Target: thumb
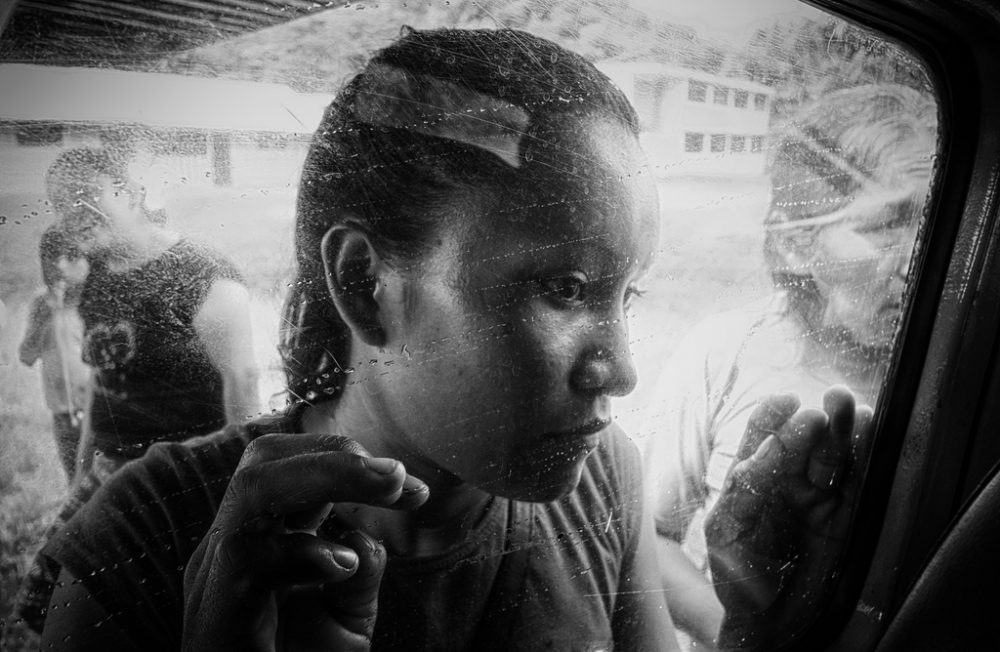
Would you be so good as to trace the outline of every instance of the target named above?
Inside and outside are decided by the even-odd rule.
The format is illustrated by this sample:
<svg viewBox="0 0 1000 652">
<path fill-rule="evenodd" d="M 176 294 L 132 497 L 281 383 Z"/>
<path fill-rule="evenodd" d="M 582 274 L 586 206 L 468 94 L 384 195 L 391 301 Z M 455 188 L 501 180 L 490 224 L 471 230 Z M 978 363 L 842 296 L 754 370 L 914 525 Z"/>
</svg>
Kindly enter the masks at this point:
<svg viewBox="0 0 1000 652">
<path fill-rule="evenodd" d="M 355 550 L 359 558 L 358 570 L 348 579 L 342 582 L 331 583 L 324 586 L 324 596 L 327 607 L 332 616 L 338 620 L 347 632 L 370 641 L 372 636 L 377 615 L 379 590 L 386 563 L 386 552 L 383 546 L 371 537 L 359 531 L 353 531 L 339 538 L 338 543 L 348 546 Z"/>
</svg>

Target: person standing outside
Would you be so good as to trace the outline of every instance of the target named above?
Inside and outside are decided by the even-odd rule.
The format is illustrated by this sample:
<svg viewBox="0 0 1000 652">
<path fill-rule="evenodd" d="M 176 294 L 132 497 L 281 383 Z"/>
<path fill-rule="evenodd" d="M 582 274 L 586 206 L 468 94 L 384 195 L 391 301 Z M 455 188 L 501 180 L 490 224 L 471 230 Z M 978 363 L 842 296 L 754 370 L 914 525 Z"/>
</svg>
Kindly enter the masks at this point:
<svg viewBox="0 0 1000 652">
<path fill-rule="evenodd" d="M 788 128 L 776 133 L 771 174 L 771 203 L 765 223 L 764 254 L 776 291 L 756 304 L 708 316 L 680 341 L 658 381 L 640 428 L 645 438 L 644 475 L 657 529 L 661 573 L 673 619 L 691 638 L 691 649 L 714 649 L 724 611 L 709 577 L 710 548 L 705 540 L 705 522 L 724 487 L 725 480 L 738 455 L 752 413 L 764 396 L 794 392 L 803 405 L 823 403 L 823 392 L 832 385 L 847 385 L 860 403 L 875 404 L 884 379 L 902 311 L 907 272 L 930 179 L 936 142 L 936 114 L 933 101 L 912 88 L 888 84 L 873 84 L 834 92 L 799 110 Z"/>
<path fill-rule="evenodd" d="M 241 276 L 232 263 L 211 248 L 188 240 L 152 221 L 144 202 L 144 188 L 129 177 L 124 165 L 105 150 L 82 148 L 66 151 L 51 167 L 46 178 L 50 199 L 68 231 L 76 235 L 92 266 L 81 296 L 80 310 L 85 326 L 84 359 L 94 367 L 96 376 L 83 452 L 98 451 L 104 465 L 118 466 L 139 456 L 155 441 L 177 441 L 218 429 L 227 423 L 240 423 L 258 410 L 257 371 L 253 355 L 248 293 Z"/>
<path fill-rule="evenodd" d="M 79 299 L 90 265 L 64 231 L 57 226 L 52 226 L 43 233 L 39 246 L 42 277 L 47 289 L 34 299 L 29 314 L 28 323 L 18 351 L 20 362 L 30 367 L 40 360 L 43 391 L 46 404 L 52 414 L 54 435 L 60 460 L 69 482 L 73 480 L 85 408 L 89 399 L 90 368 L 82 361 L 83 325 L 78 312 Z"/>
<path fill-rule="evenodd" d="M 93 386 L 80 443 L 75 482 L 46 539 L 59 530 L 115 472 L 159 441 L 183 441 L 259 415 L 258 372 L 253 352 L 248 291 L 237 268 L 221 254 L 165 228 L 145 206 L 144 188 L 129 175 L 125 163 L 106 149 L 82 147 L 64 151 L 49 168 L 45 182 L 50 203 L 60 216 L 62 226 L 90 261 L 90 270 L 81 293 L 79 309 L 84 325 L 83 360 L 94 368 Z M 60 568 L 42 549 L 21 588 L 18 612 L 38 632 L 44 624 L 44 613 Z"/>
</svg>

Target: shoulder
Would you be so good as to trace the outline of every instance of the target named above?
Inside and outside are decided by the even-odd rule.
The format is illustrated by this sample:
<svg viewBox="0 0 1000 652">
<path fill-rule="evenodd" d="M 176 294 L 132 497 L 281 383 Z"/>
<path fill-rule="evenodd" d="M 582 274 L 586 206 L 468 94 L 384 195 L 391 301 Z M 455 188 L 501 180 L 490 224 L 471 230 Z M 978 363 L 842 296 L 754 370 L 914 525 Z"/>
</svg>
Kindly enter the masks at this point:
<svg viewBox="0 0 1000 652">
<path fill-rule="evenodd" d="M 131 462 L 114 474 L 48 542 L 42 552 L 77 577 L 122 627 L 141 637 L 143 624 L 162 622 L 158 611 L 179 612 L 183 596 L 183 569 L 212 524 L 233 474 L 247 445 L 255 438 L 269 432 L 292 431 L 296 423 L 284 414 L 242 426 L 230 426 L 218 432 L 177 443 L 160 443 L 151 447 L 143 457 Z"/>
<path fill-rule="evenodd" d="M 283 414 L 242 425 L 231 425 L 219 431 L 180 442 L 163 442 L 152 445 L 144 456 L 128 463 L 117 472 L 86 502 L 54 544 L 55 548 L 89 554 L 109 552 L 109 541 L 117 545 L 128 542 L 141 547 L 146 539 L 159 540 L 168 534 L 175 538 L 179 529 L 188 531 L 213 517 L 245 449 L 253 439 L 269 432 L 292 431 L 293 425 L 290 418 Z M 78 577 L 81 569 L 70 567 Z"/>
<path fill-rule="evenodd" d="M 712 341 L 718 349 L 738 344 L 763 328 L 768 328 L 787 321 L 788 315 L 787 304 L 784 293 L 776 293 L 748 304 L 711 314 L 700 320 L 690 331 L 687 340 Z"/>
<path fill-rule="evenodd" d="M 236 269 L 234 263 L 224 254 L 215 248 L 203 243 L 181 238 L 172 249 L 181 257 L 196 263 L 213 265 L 222 269 Z"/>
<path fill-rule="evenodd" d="M 684 334 L 671 353 L 670 359 L 654 383 L 656 396 L 673 396 L 700 390 L 707 383 L 712 386 L 726 382 L 748 348 L 759 348 L 768 342 L 787 339 L 787 331 L 792 325 L 783 293 L 776 293 L 749 304 L 705 316 Z"/>
</svg>

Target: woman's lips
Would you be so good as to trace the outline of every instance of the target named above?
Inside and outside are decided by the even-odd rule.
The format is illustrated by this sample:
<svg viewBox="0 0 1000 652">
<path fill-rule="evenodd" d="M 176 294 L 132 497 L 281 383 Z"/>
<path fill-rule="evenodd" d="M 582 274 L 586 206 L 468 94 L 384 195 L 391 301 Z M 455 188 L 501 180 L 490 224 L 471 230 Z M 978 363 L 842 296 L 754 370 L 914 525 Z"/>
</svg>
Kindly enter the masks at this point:
<svg viewBox="0 0 1000 652">
<path fill-rule="evenodd" d="M 560 438 L 569 437 L 586 437 L 597 434 L 607 428 L 611 424 L 611 419 L 598 419 L 596 418 L 579 425 L 564 429 L 547 433 L 548 437 Z"/>
</svg>

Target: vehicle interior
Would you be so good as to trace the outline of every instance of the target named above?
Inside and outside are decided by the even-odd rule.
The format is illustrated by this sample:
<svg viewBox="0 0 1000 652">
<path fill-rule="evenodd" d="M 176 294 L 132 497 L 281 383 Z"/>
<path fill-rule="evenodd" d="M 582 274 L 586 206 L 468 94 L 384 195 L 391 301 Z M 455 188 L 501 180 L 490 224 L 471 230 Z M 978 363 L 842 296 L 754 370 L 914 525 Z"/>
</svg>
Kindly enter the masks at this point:
<svg viewBox="0 0 1000 652">
<path fill-rule="evenodd" d="M 763 2 L 624 0 L 441 0 L 361 2 L 296 0 L 9 0 L 0 6 L 0 299 L 7 308 L 0 325 L 0 628 L 6 650 L 38 649 L 38 639 L 14 613 L 13 597 L 68 487 L 52 444 L 36 371 L 17 360 L 32 297 L 39 291 L 37 241 L 54 219 L 41 184 L 46 168 L 60 150 L 83 143 L 117 147 L 130 155 L 150 206 L 162 208 L 173 228 L 219 247 L 247 272 L 263 405 L 280 410 L 286 398 L 277 348 L 279 307 L 290 280 L 295 192 L 306 148 L 328 102 L 369 53 L 394 38 L 403 26 L 513 27 L 546 36 L 594 61 L 632 99 L 642 123 L 641 139 L 658 185 L 662 223 L 658 257 L 641 300 L 630 310 L 632 350 L 640 377 L 636 392 L 616 401 L 616 419 L 643 451 L 660 430 L 647 424 L 662 401 L 656 381 L 685 334 L 711 315 L 762 303 L 773 290 L 764 244 L 775 168 L 782 152 L 777 134 L 802 127 L 796 112 L 832 92 L 872 82 L 907 87 L 927 105 L 934 142 L 923 151 L 918 225 L 906 233 L 903 283 L 893 301 L 898 313 L 865 397 L 874 410 L 874 427 L 848 539 L 805 626 L 767 643 L 770 650 L 891 651 L 1000 649 L 1000 633 L 992 620 L 1000 605 L 994 586 L 1000 579 L 1000 383 L 1000 79 L 1000 5 L 990 0 L 774 0 Z M 678 638 L 685 650 L 711 649 L 686 632 Z M 855 281 L 858 296 L 878 291 Z M 844 121 L 864 113 L 847 107 Z"/>
</svg>

